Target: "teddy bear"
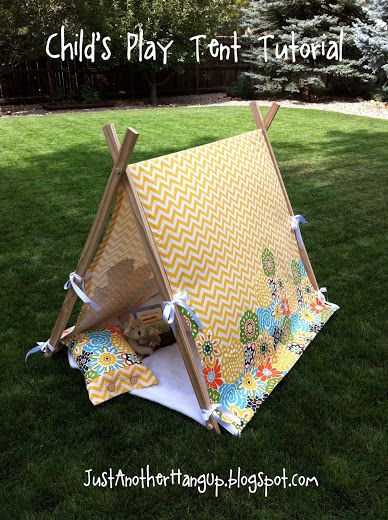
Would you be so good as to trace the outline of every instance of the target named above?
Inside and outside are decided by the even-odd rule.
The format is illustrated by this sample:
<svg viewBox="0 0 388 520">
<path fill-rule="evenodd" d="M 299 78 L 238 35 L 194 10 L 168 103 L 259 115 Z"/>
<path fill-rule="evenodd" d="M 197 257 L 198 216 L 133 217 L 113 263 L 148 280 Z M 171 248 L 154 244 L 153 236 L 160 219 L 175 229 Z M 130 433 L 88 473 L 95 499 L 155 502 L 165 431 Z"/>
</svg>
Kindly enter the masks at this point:
<svg viewBox="0 0 388 520">
<path fill-rule="evenodd" d="M 136 353 L 143 355 L 149 355 L 153 354 L 156 347 L 160 345 L 161 341 L 161 338 L 158 331 L 154 328 L 145 326 L 140 319 L 136 319 L 131 316 L 127 325 L 124 330 L 124 335 L 130 345 Z"/>
</svg>

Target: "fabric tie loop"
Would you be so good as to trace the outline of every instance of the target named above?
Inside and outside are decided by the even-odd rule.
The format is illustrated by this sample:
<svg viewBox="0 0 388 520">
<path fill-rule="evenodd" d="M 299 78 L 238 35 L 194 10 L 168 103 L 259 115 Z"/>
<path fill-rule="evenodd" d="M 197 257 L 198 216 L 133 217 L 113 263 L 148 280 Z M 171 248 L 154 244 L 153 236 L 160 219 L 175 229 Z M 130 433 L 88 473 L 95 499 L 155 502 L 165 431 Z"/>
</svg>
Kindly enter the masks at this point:
<svg viewBox="0 0 388 520">
<path fill-rule="evenodd" d="M 201 409 L 202 416 L 205 422 L 209 420 L 211 416 L 213 416 L 214 415 L 216 410 L 219 410 L 222 414 L 223 415 L 234 423 L 241 425 L 241 420 L 234 414 L 230 412 L 226 409 L 219 403 L 215 403 L 217 404 L 212 404 L 210 409 Z M 222 420 L 221 417 L 220 420 Z"/>
<path fill-rule="evenodd" d="M 87 304 L 95 311 L 100 311 L 101 307 L 87 296 L 84 291 L 84 279 L 75 272 L 71 272 L 69 276 L 69 280 L 64 284 L 64 290 L 68 290 L 71 286 L 75 292 L 82 301 Z M 78 283 L 77 285 L 76 280 Z"/>
<path fill-rule="evenodd" d="M 306 219 L 301 215 L 295 215 L 291 217 L 291 229 L 294 230 L 299 248 L 300 249 L 304 249 L 304 244 L 300 230 L 300 224 L 306 224 L 308 223 Z"/>
<path fill-rule="evenodd" d="M 325 287 L 320 287 L 316 292 L 317 298 L 323 303 L 327 303 L 328 301 L 327 297 L 322 293 L 326 293 L 327 295 L 327 288 Z"/>
<path fill-rule="evenodd" d="M 72 369 L 76 369 L 80 370 L 80 369 L 73 356 L 69 349 L 67 349 L 68 359 L 69 365 Z"/>
<path fill-rule="evenodd" d="M 200 330 L 202 330 L 203 326 L 193 309 L 190 308 L 187 303 L 188 299 L 188 295 L 186 289 L 175 294 L 171 301 L 165 301 L 162 303 L 164 307 L 163 312 L 163 319 L 170 325 L 175 333 L 175 328 L 174 324 L 175 318 L 175 306 L 177 305 L 184 308 L 190 313 L 194 320 L 197 324 Z"/>
<path fill-rule="evenodd" d="M 335 311 L 339 309 L 340 307 L 334 303 L 330 302 L 327 296 L 327 289 L 326 287 L 322 287 L 315 291 L 315 293 L 319 301 L 323 304 L 325 304 L 330 307 Z M 326 293 L 326 297 L 325 295 L 324 293 Z"/>
<path fill-rule="evenodd" d="M 25 362 L 27 362 L 28 357 L 33 354 L 39 352 L 45 353 L 48 349 L 49 350 L 54 353 L 55 349 L 50 343 L 50 339 L 45 342 L 38 342 L 36 346 L 30 349 L 26 354 L 25 358 Z"/>
</svg>

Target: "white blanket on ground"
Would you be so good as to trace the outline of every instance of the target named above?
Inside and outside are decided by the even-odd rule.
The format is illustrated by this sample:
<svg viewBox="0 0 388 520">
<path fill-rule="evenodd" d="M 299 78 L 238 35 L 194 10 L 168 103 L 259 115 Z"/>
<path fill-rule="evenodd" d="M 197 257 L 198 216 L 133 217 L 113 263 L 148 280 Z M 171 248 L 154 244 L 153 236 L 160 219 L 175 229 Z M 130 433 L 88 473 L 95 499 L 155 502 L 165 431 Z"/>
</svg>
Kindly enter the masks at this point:
<svg viewBox="0 0 388 520">
<path fill-rule="evenodd" d="M 158 380 L 159 384 L 149 387 L 130 391 L 132 394 L 153 401 L 186 415 L 202 425 L 205 424 L 201 411 L 188 374 L 183 361 L 178 345 L 175 343 L 172 345 L 158 349 L 154 354 L 144 359 L 143 363 L 151 370 Z"/>
</svg>

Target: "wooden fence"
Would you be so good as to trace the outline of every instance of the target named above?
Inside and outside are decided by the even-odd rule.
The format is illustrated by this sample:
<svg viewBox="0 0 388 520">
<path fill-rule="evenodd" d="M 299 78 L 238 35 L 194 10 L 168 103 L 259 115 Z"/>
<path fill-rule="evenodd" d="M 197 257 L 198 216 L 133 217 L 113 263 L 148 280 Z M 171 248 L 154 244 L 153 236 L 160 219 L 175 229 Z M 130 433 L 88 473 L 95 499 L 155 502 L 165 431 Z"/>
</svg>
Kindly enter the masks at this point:
<svg viewBox="0 0 388 520">
<path fill-rule="evenodd" d="M 140 98 L 149 96 L 149 86 L 144 71 L 134 64 L 129 64 L 125 66 L 118 66 L 105 70 L 95 68 L 72 61 L 63 62 L 42 57 L 22 64 L 0 78 L 0 103 L 45 101 L 61 96 L 68 97 L 79 94 L 81 88 L 85 85 L 91 86 L 100 92 L 103 98 L 115 98 L 119 97 L 134 98 Z M 240 72 L 248 70 L 249 66 L 240 62 L 236 63 L 209 62 L 205 64 L 187 66 L 183 73 L 171 75 L 168 71 L 161 73 L 157 80 L 162 84 L 158 88 L 158 95 L 173 95 L 225 91 L 232 86 L 237 79 Z"/>
</svg>

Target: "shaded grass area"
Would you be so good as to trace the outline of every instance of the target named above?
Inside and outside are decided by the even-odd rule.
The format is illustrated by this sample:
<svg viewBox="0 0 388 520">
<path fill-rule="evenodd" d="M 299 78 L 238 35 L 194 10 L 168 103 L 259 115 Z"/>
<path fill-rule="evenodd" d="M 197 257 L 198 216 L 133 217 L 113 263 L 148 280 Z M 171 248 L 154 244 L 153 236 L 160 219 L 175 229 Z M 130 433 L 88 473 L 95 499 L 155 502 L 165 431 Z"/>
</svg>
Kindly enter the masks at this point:
<svg viewBox="0 0 388 520">
<path fill-rule="evenodd" d="M 141 132 L 133 160 L 142 160 L 254 129 L 250 113 L 245 107 L 211 107 L 100 112 L 5 119 L 0 120 L 0 267 L 1 339 L 3 362 L 1 385 L 1 454 L 0 465 L 2 518 L 53 519 L 203 518 L 318 519 L 386 518 L 388 513 L 384 502 L 387 440 L 384 432 L 386 379 L 387 311 L 387 226 L 388 122 L 325 112 L 282 109 L 269 131 L 295 213 L 301 213 L 311 222 L 302 232 L 319 282 L 329 288 L 329 298 L 342 307 L 319 334 L 307 352 L 255 416 L 240 438 L 213 435 L 183 416 L 143 400 L 124 395 L 95 408 L 89 403 L 81 374 L 70 369 L 63 352 L 49 362 L 37 355 L 24 366 L 24 352 L 38 340 L 47 339 L 63 297 L 62 284 L 75 266 L 100 199 L 112 163 L 100 127 L 114 121 L 122 136 L 127 125 Z M 267 499 L 261 490 L 251 496 L 246 489 L 221 490 L 217 499 L 211 490 L 202 496 L 194 490 L 175 487 L 116 489 L 88 488 L 83 485 L 86 468 L 96 472 L 121 469 L 130 476 L 148 464 L 155 473 L 177 468 L 192 475 L 214 472 L 226 478 L 231 467 L 247 474 L 262 471 L 272 477 L 286 468 L 288 474 L 316 476 L 320 487 L 270 489 Z"/>
</svg>

